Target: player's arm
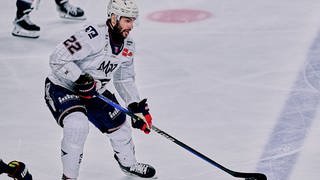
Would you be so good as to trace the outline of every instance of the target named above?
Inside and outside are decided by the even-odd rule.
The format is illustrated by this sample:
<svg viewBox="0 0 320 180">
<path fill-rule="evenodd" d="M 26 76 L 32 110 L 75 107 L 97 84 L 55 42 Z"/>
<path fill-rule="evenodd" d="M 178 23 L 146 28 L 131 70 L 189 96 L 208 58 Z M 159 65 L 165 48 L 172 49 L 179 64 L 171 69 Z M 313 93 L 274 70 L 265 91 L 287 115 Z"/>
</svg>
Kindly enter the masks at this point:
<svg viewBox="0 0 320 180">
<path fill-rule="evenodd" d="M 141 100 L 139 96 L 138 90 L 135 81 L 135 74 L 133 62 L 133 58 L 132 60 L 121 64 L 120 68 L 115 72 L 114 77 L 114 85 L 117 91 L 128 107 L 129 110 L 135 114 L 140 117 L 141 120 L 131 119 L 132 125 L 132 127 L 143 130 L 147 135 L 151 130 L 152 122 L 152 117 L 149 112 L 148 103 L 147 105 L 146 99 Z"/>
<path fill-rule="evenodd" d="M 135 74 L 133 62 L 133 58 L 131 61 L 128 61 L 121 64 L 121 65 L 114 74 L 114 77 L 113 82 L 116 89 L 120 96 L 123 100 L 127 106 L 131 103 L 140 101 L 140 98 L 138 90 L 135 81 Z"/>
<path fill-rule="evenodd" d="M 5 173 L 9 172 L 8 171 L 8 165 L 1 160 L 3 159 L 0 159 L 0 174 Z"/>
</svg>

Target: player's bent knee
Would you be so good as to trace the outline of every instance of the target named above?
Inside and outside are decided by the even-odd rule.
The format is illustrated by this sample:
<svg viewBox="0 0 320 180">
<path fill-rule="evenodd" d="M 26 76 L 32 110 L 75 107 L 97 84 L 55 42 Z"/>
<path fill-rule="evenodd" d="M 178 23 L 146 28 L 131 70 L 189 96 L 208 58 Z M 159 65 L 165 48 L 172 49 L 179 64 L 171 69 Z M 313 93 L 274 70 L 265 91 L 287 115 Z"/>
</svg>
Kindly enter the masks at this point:
<svg viewBox="0 0 320 180">
<path fill-rule="evenodd" d="M 86 115 L 84 113 L 80 112 L 73 112 L 65 117 L 64 120 L 64 126 L 63 130 L 64 134 L 64 140 L 68 141 L 73 144 L 84 144 L 84 143 L 89 132 L 89 122 Z"/>
</svg>

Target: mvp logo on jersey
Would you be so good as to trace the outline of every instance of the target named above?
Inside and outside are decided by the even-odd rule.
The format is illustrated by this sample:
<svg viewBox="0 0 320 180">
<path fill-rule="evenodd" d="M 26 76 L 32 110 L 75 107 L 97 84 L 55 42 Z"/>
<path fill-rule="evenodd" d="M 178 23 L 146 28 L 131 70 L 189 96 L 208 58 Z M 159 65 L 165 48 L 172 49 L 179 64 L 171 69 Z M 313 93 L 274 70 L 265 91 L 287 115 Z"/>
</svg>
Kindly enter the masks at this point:
<svg viewBox="0 0 320 180">
<path fill-rule="evenodd" d="M 100 65 L 98 69 L 97 70 L 105 71 L 104 72 L 107 77 L 107 75 L 108 73 L 114 71 L 118 65 L 119 64 L 112 64 L 109 60 L 107 64 L 104 64 L 107 62 L 103 61 Z"/>
</svg>

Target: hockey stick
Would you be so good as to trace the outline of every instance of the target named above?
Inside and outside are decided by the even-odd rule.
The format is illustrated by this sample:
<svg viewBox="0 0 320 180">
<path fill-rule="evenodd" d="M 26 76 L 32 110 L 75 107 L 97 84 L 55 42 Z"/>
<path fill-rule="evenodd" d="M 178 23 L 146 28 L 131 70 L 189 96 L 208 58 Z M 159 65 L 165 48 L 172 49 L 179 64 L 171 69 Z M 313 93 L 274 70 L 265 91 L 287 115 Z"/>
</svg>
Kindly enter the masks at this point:
<svg viewBox="0 0 320 180">
<path fill-rule="evenodd" d="M 245 178 L 245 180 L 267 180 L 267 179 L 266 175 L 259 173 L 249 173 L 239 172 L 233 171 L 223 166 L 204 155 L 194 149 L 165 132 L 153 125 L 152 126 L 152 130 L 163 136 L 169 140 L 183 148 L 197 156 L 206 161 L 212 165 L 222 170 L 235 177 L 240 178 Z M 105 97 L 101 95 L 97 95 L 97 97 L 115 108 L 123 112 L 133 118 L 137 120 L 142 120 L 137 116 L 128 110 L 124 108 L 118 104 Z"/>
</svg>

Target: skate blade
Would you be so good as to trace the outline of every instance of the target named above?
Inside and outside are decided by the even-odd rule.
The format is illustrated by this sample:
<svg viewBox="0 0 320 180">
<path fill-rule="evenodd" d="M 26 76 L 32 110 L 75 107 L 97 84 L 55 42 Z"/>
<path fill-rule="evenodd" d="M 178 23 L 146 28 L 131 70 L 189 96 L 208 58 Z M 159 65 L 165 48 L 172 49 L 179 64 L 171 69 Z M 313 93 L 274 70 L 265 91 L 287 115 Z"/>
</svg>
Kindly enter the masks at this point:
<svg viewBox="0 0 320 180">
<path fill-rule="evenodd" d="M 38 31 L 29 31 L 19 27 L 15 26 L 14 30 L 12 31 L 12 35 L 17 37 L 30 38 L 39 38 L 40 34 L 40 32 Z"/>
<path fill-rule="evenodd" d="M 125 175 L 136 178 L 149 179 L 158 179 L 158 177 L 156 175 L 152 177 L 149 178 L 141 177 L 137 175 L 131 173 L 127 171 L 121 169 L 124 173 Z"/>
<path fill-rule="evenodd" d="M 64 14 L 66 13 L 59 12 L 59 17 L 63 19 L 72 20 L 77 20 L 82 21 L 87 19 L 87 17 L 85 15 L 80 17 L 75 17 L 68 15 L 70 14 Z"/>
</svg>

